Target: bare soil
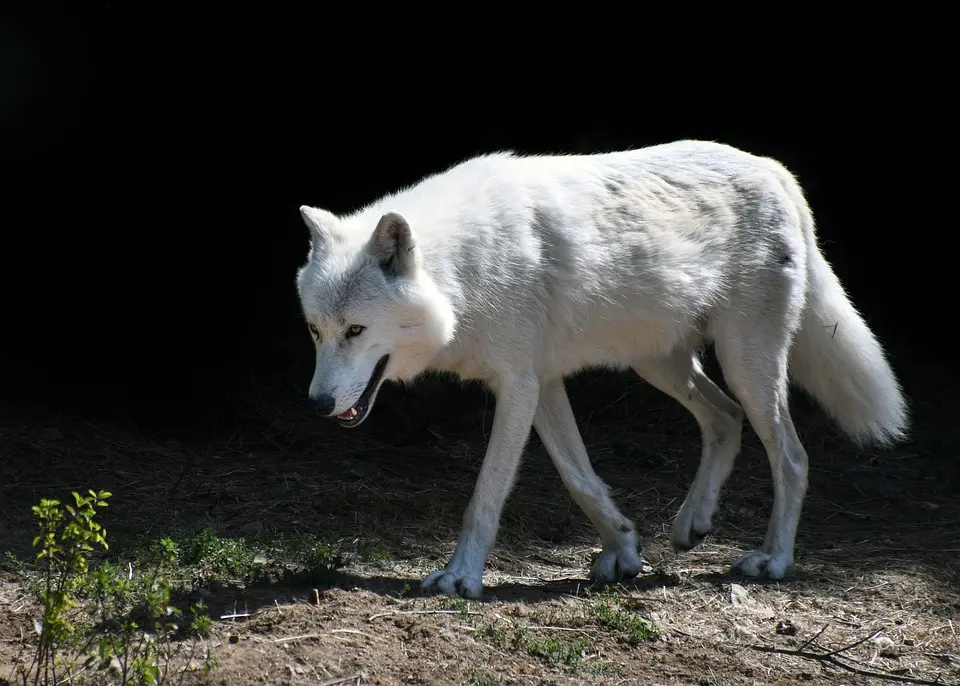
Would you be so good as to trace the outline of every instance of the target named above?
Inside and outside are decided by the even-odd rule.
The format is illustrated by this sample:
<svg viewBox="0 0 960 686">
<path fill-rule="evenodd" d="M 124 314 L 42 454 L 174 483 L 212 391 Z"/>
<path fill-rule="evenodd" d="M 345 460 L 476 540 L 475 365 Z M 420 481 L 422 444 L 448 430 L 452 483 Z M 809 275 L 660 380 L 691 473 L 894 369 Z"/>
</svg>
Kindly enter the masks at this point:
<svg viewBox="0 0 960 686">
<path fill-rule="evenodd" d="M 747 424 L 743 452 L 723 495 L 713 534 L 693 552 L 673 553 L 668 531 L 700 458 L 696 423 L 680 406 L 634 377 L 618 374 L 587 374 L 567 384 L 597 471 L 608 482 L 624 511 L 638 523 L 650 572 L 600 598 L 585 579 L 591 555 L 599 550 L 596 534 L 566 493 L 534 433 L 485 578 L 486 598 L 477 604 L 417 594 L 420 577 L 444 564 L 452 552 L 492 421 L 494 401 L 478 389 L 435 380 L 410 388 L 386 388 L 367 424 L 351 433 L 315 419 L 301 401 L 302 370 L 259 383 L 244 417 L 215 432 L 199 427 L 167 432 L 46 414 L 40 409 L 8 405 L 0 415 L 0 547 L 27 559 L 34 526 L 29 507 L 43 497 L 61 497 L 73 489 L 107 489 L 115 494 L 101 518 L 110 533 L 113 554 L 122 555 L 125 542 L 163 535 L 175 526 L 208 525 L 221 536 L 267 537 L 310 530 L 346 552 L 348 562 L 334 582 L 319 587 L 241 586 L 218 583 L 199 589 L 217 622 L 208 643 L 219 651 L 220 666 L 208 676 L 191 672 L 187 683 L 247 684 L 777 684 L 960 683 L 960 434 L 956 422 L 960 393 L 956 379 L 918 361 L 900 372 L 913 402 L 914 439 L 890 452 L 856 452 L 802 396 L 794 400 L 794 417 L 811 458 L 811 485 L 798 539 L 796 575 L 782 582 L 755 582 L 729 574 L 728 565 L 741 552 L 760 544 L 773 498 L 766 456 Z M 13 575 L 0 579 L 0 674 L 31 641 L 34 606 Z M 660 636 L 633 644 L 624 630 L 596 620 L 597 603 L 609 603 L 656 626 Z"/>
</svg>

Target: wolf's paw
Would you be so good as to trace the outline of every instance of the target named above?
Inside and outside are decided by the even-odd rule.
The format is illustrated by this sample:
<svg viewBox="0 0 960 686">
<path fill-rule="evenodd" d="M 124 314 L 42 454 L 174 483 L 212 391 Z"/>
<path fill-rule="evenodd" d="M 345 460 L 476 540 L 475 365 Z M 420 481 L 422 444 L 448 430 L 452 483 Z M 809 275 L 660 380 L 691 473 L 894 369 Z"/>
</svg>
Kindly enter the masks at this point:
<svg viewBox="0 0 960 686">
<path fill-rule="evenodd" d="M 701 509 L 695 505 L 685 502 L 677 516 L 672 527 L 671 536 L 671 544 L 676 552 L 692 550 L 712 531 L 712 513 L 704 513 L 697 510 Z"/>
<path fill-rule="evenodd" d="M 613 584 L 632 579 L 638 576 L 644 569 L 644 561 L 634 547 L 628 547 L 619 549 L 604 549 L 594 561 L 591 568 L 591 578 L 595 583 L 606 584 Z"/>
<path fill-rule="evenodd" d="M 436 571 L 426 576 L 421 583 L 421 589 L 424 593 L 454 595 L 458 595 L 466 599 L 479 600 L 482 596 L 483 592 L 482 575 L 471 574 L 464 570 L 459 570 L 452 567 Z"/>
<path fill-rule="evenodd" d="M 765 579 L 780 580 L 792 573 L 794 564 L 792 555 L 786 553 L 772 554 L 761 551 L 750 551 L 737 559 L 731 567 L 731 571 L 738 571 L 747 576 L 759 579 Z"/>
</svg>

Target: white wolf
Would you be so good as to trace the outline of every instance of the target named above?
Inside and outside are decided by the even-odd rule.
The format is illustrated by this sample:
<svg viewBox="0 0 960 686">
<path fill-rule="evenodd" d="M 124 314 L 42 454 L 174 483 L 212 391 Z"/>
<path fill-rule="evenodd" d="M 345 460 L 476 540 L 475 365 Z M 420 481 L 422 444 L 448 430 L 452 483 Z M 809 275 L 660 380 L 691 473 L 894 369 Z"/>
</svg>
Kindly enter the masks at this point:
<svg viewBox="0 0 960 686">
<path fill-rule="evenodd" d="M 627 151 L 589 155 L 528 156 L 500 153 L 475 157 L 343 217 L 305 205 L 299 209 L 311 235 L 310 255 L 296 277 L 302 310 L 316 346 L 316 370 L 308 393 L 321 412 L 346 427 L 357 427 L 368 415 L 384 380 L 409 380 L 430 369 L 484 381 L 497 397 L 492 435 L 450 564 L 423 579 L 422 590 L 480 598 L 484 570 L 531 426 L 535 428 L 573 499 L 599 531 L 603 549 L 591 569 L 593 580 L 610 584 L 636 576 L 642 568 L 634 524 L 622 515 L 592 467 L 565 391 L 564 377 L 587 367 L 629 368 L 692 412 L 703 434 L 701 463 L 671 531 L 677 550 L 692 549 L 711 529 L 718 496 L 739 452 L 744 411 L 766 449 L 773 475 L 774 503 L 763 546 L 740 557 L 732 564 L 748 576 L 781 579 L 793 569 L 795 538 L 808 479 L 808 460 L 788 410 L 788 375 L 822 405 L 853 440 L 885 445 L 904 438 L 908 423 L 907 405 L 880 344 L 857 312 L 818 247 L 811 211 L 795 178 L 782 164 L 716 142 L 684 141 Z M 711 339 L 735 402 L 702 372 L 699 355 Z"/>
</svg>

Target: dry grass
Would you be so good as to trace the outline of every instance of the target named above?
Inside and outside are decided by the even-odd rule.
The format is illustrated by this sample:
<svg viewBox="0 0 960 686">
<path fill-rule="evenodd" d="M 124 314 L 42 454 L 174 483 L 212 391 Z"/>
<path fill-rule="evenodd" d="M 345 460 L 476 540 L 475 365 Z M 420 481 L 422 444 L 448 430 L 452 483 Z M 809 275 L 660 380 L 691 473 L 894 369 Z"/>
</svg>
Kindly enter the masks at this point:
<svg viewBox="0 0 960 686">
<path fill-rule="evenodd" d="M 755 583 L 728 575 L 729 561 L 761 540 L 771 504 L 769 469 L 757 440 L 745 426 L 743 453 L 723 495 L 714 533 L 696 550 L 678 555 L 668 548 L 669 528 L 698 462 L 699 436 L 693 420 L 671 400 L 626 375 L 592 374 L 569 385 L 596 468 L 612 487 L 617 501 L 638 523 L 651 573 L 601 599 L 589 592 L 585 572 L 598 541 L 588 522 L 572 503 L 534 434 L 485 579 L 488 598 L 467 608 L 447 599 L 410 597 L 422 575 L 445 563 L 454 546 L 492 420 L 493 401 L 478 390 L 431 382 L 415 389 L 387 388 L 365 428 L 349 433 L 317 420 L 282 383 L 265 383 L 227 432 L 198 441 L 185 431 L 162 434 L 68 418 L 54 422 L 28 410 L 8 408 L 0 420 L 2 541 L 21 558 L 29 555 L 30 506 L 40 498 L 90 486 L 115 493 L 106 521 L 117 554 L 178 528 L 208 526 L 221 535 L 266 540 L 286 534 L 316 534 L 346 552 L 348 562 L 336 584 L 323 588 L 217 586 L 205 591 L 215 617 L 233 615 L 218 622 L 214 638 L 224 655 L 215 683 L 650 683 L 873 683 L 882 678 L 960 684 L 960 501 L 957 497 L 956 443 L 943 437 L 960 402 L 956 387 L 915 408 L 917 440 L 890 453 L 855 453 L 800 397 L 794 415 L 812 460 L 811 488 L 799 534 L 796 577 L 783 583 Z M 26 625 L 30 606 L 12 578 L 0 584 L 0 656 L 12 654 Z M 599 601 L 648 620 L 659 630 L 659 638 L 634 645 L 590 613 Z M 918 367 L 913 388 L 927 382 Z"/>
</svg>

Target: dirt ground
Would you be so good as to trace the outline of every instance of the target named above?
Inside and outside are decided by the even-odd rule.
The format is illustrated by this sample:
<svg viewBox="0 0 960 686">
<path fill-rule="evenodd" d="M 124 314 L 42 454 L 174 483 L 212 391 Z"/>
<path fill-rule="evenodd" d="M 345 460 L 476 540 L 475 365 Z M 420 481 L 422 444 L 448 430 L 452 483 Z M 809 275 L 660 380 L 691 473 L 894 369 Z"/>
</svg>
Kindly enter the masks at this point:
<svg viewBox="0 0 960 686">
<path fill-rule="evenodd" d="M 103 517 L 118 556 L 134 537 L 161 536 L 176 525 L 207 525 L 222 536 L 267 537 L 311 530 L 345 552 L 348 561 L 332 584 L 305 587 L 212 585 L 200 590 L 217 622 L 207 643 L 218 651 L 220 665 L 208 678 L 192 673 L 187 682 L 245 686 L 249 684 L 777 684 L 960 683 L 960 468 L 960 383 L 940 368 L 917 361 L 898 369 L 913 403 L 914 440 L 888 452 L 857 452 L 800 396 L 794 400 L 795 421 L 811 457 L 811 485 L 798 538 L 796 575 L 780 583 L 757 583 L 728 574 L 729 562 L 761 541 L 772 501 L 769 467 L 757 439 L 745 423 L 743 452 L 723 494 L 713 534 L 696 550 L 677 554 L 669 548 L 669 529 L 699 459 L 699 436 L 694 421 L 679 405 L 628 374 L 588 374 L 568 383 L 597 472 L 611 485 L 617 502 L 638 524 L 650 573 L 599 597 L 585 577 L 599 541 L 585 517 L 571 502 L 534 433 L 485 576 L 486 598 L 478 603 L 418 595 L 421 576 L 443 565 L 452 552 L 492 420 L 493 401 L 479 390 L 434 380 L 414 388 L 386 387 L 369 422 L 352 433 L 316 420 L 302 401 L 302 369 L 260 382 L 243 418 L 214 433 L 199 427 L 168 431 L 51 415 L 40 409 L 8 404 L 0 415 L 0 547 L 29 558 L 34 525 L 29 508 L 42 497 L 63 497 L 72 489 L 108 489 L 115 494 Z M 29 639 L 33 606 L 14 575 L 0 580 L 0 674 Z M 632 642 L 629 626 L 597 611 L 605 602 L 628 618 L 643 617 L 658 635 Z"/>
</svg>

